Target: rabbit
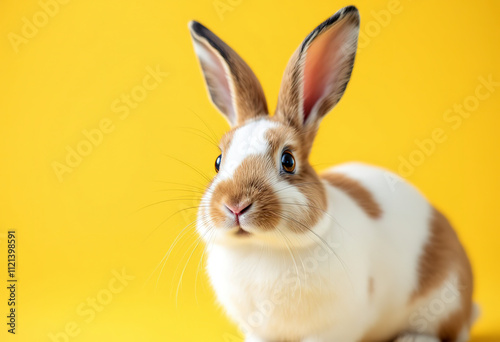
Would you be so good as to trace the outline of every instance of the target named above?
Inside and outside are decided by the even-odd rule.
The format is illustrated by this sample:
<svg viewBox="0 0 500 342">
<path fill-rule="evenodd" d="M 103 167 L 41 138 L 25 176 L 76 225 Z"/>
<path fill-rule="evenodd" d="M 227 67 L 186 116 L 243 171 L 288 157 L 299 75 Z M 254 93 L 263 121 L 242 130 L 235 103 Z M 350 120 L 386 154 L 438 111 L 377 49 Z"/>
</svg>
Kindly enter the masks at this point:
<svg viewBox="0 0 500 342">
<path fill-rule="evenodd" d="M 322 342 L 387 341 L 408 342 L 467 341 L 472 324 L 478 313 L 477 306 L 472 302 L 473 280 L 470 262 L 456 234 L 447 219 L 414 187 L 397 175 L 378 167 L 356 162 L 341 164 L 318 175 L 307 160 L 321 120 L 340 100 L 350 79 L 356 53 L 360 22 L 359 12 L 353 5 L 340 10 L 321 24 L 308 35 L 292 56 L 285 70 L 274 115 L 270 117 L 263 90 L 257 78 L 240 56 L 202 24 L 191 20 L 189 28 L 211 101 L 229 122 L 231 129 L 220 139 L 220 153 L 215 162 L 216 173 L 200 200 L 196 229 L 206 246 L 206 270 L 217 299 L 228 315 L 243 330 L 246 342 Z"/>
</svg>

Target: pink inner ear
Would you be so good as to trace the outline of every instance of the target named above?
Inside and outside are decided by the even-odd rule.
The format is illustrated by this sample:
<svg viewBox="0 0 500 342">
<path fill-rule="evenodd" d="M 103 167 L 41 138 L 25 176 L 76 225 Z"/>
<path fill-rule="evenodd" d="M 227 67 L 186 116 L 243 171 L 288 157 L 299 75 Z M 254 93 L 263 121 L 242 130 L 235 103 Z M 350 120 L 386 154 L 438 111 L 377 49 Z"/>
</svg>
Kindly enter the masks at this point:
<svg viewBox="0 0 500 342">
<path fill-rule="evenodd" d="M 344 55 L 342 50 L 342 46 L 346 41 L 348 30 L 339 25 L 332 27 L 315 38 L 307 50 L 306 54 L 304 70 L 304 81 L 303 95 L 304 101 L 303 105 L 304 119 L 305 123 L 317 103 L 319 107 L 322 101 L 331 94 L 337 84 L 339 72 L 339 67 L 344 60 Z"/>
<path fill-rule="evenodd" d="M 226 71 L 219 57 L 209 48 L 200 43 L 196 47 L 196 51 L 199 57 L 204 72 L 207 78 L 207 82 L 209 86 L 209 91 L 213 101 L 221 110 L 225 114 L 226 114 L 230 122 L 235 122 L 235 112 L 232 101 L 231 92 L 231 88 L 228 80 Z"/>
</svg>

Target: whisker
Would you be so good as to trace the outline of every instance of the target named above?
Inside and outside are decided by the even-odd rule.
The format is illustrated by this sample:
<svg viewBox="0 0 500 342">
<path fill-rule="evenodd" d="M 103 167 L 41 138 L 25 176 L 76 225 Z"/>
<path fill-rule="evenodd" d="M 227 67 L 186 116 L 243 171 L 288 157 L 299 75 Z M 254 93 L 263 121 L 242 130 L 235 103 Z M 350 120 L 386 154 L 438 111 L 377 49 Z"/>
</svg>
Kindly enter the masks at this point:
<svg viewBox="0 0 500 342">
<path fill-rule="evenodd" d="M 345 263 L 339 256 L 335 251 L 327 242 L 327 241 L 311 229 L 299 221 L 285 215 L 280 215 L 283 219 L 288 220 L 288 221 L 297 223 L 304 227 L 307 231 L 312 233 L 313 234 L 328 248 L 341 264 L 344 271 L 348 277 L 351 284 L 352 286 L 352 281 L 350 278 L 347 265 Z"/>
<path fill-rule="evenodd" d="M 275 191 L 276 192 L 284 191 L 285 190 L 289 189 L 293 187 L 296 187 L 300 185 L 317 184 L 321 184 L 321 181 L 312 181 L 308 182 L 301 182 L 288 185 Z"/>
<path fill-rule="evenodd" d="M 195 300 L 198 305 L 199 305 L 197 294 L 197 287 L 198 277 L 200 269 L 204 270 L 203 264 L 204 258 L 209 245 L 211 240 L 215 237 L 215 229 L 212 228 L 211 230 L 212 232 L 208 238 L 207 244 L 203 251 L 199 262 L 198 265 L 195 278 Z"/>
<path fill-rule="evenodd" d="M 291 249 L 287 239 L 285 235 L 278 229 L 276 229 L 280 234 L 283 238 L 285 242 L 285 244 L 291 257 L 294 264 L 295 270 L 299 285 L 299 301 L 300 303 L 302 289 L 300 276 L 297 264 L 293 253 Z"/>
<path fill-rule="evenodd" d="M 152 182 L 156 182 L 160 183 L 173 185 L 187 187 L 185 188 L 197 189 L 195 190 L 205 191 L 205 187 L 204 184 L 200 184 L 199 183 L 200 187 L 190 184 L 180 183 L 167 181 L 159 180 L 155 180 Z M 207 190 L 209 190 L 208 188 Z"/>
<path fill-rule="evenodd" d="M 186 255 L 189 251 L 190 247 L 191 248 L 195 243 L 196 245 L 189 256 L 187 261 L 181 273 L 178 283 L 176 293 L 176 308 L 177 306 L 177 301 L 180 285 L 181 285 L 183 276 L 187 267 L 192 256 L 204 237 L 213 229 L 209 228 L 206 232 L 203 233 L 203 235 L 198 236 L 195 241 L 190 244 L 186 251 L 181 258 L 182 261 Z M 174 272 L 174 277 L 172 278 L 171 289 L 170 295 L 172 295 L 173 287 L 173 282 L 178 269 L 179 269 L 180 264 L 178 264 Z M 209 220 L 204 223 L 211 223 L 212 219 L 209 219 Z"/>
<path fill-rule="evenodd" d="M 182 279 L 186 269 L 192 256 L 196 250 L 202 240 L 202 236 L 199 236 L 195 242 L 197 242 L 191 253 L 188 258 L 182 271 L 179 279 L 176 291 L 176 299 L 175 297 L 176 309 L 178 305 L 178 296 L 180 287 L 182 283 Z M 207 230 L 207 232 L 205 232 L 203 236 L 207 234 L 210 230 Z M 189 249 L 192 245 L 191 246 L 187 248 Z"/>
<path fill-rule="evenodd" d="M 158 229 L 164 224 L 171 218 L 177 214 L 187 210 L 191 210 L 200 208 L 202 206 L 190 206 L 192 207 L 187 207 L 179 210 L 170 215 L 164 220 L 152 231 L 148 234 L 144 240 L 145 241 Z"/>
<path fill-rule="evenodd" d="M 197 219 L 193 221 L 185 227 L 183 229 L 180 234 L 179 233 L 176 239 L 175 239 L 164 258 L 165 260 L 158 276 L 155 287 L 155 292 L 156 290 L 162 273 L 165 266 L 168 261 L 170 255 L 177 244 L 182 238 L 192 228 L 196 228 L 194 226 L 189 228 L 185 233 L 181 233 L 190 226 L 197 223 Z M 187 252 L 182 256 L 181 260 L 184 256 L 185 256 Z M 178 265 L 176 269 L 175 273 L 177 271 L 178 267 Z"/>
<path fill-rule="evenodd" d="M 176 191 L 185 192 L 195 193 L 203 195 L 205 193 L 202 191 L 197 190 L 183 189 L 171 188 L 169 189 L 160 189 L 155 191 L 158 192 L 168 192 L 172 191 L 172 192 Z"/>
<path fill-rule="evenodd" d="M 190 108 L 189 109 L 191 112 L 193 114 L 198 118 L 211 133 L 215 141 L 217 141 L 218 138 L 214 131 L 212 129 L 200 115 L 199 115 Z"/>
<path fill-rule="evenodd" d="M 343 229 L 343 231 L 352 237 L 352 234 L 346 230 L 340 222 L 332 215 L 328 212 L 323 209 L 309 204 L 293 203 L 281 202 L 281 204 L 290 205 L 292 205 L 306 207 L 308 208 L 317 210 L 323 213 L 335 221 L 335 222 L 339 227 Z"/>
<path fill-rule="evenodd" d="M 165 266 L 171 254 L 178 243 L 187 233 L 192 227 L 191 228 L 192 225 L 197 223 L 197 219 L 195 219 L 185 226 L 178 234 L 172 243 L 170 247 L 160 262 L 150 275 L 146 281 L 147 282 L 143 285 L 145 286 L 149 281 L 155 272 L 157 271 L 161 264 L 163 264 L 157 279 L 155 287 L 155 292 L 157 288 L 159 280 L 160 280 L 163 269 Z M 206 221 L 201 221 L 204 222 Z"/>
<path fill-rule="evenodd" d="M 169 202 L 182 201 L 186 201 L 190 200 L 195 201 L 200 201 L 201 199 L 202 198 L 197 198 L 188 197 L 184 198 L 180 198 L 172 199 L 168 199 L 152 203 L 140 208 L 133 212 L 136 213 L 150 207 L 160 204 Z"/>
<path fill-rule="evenodd" d="M 177 158 L 167 154 L 163 154 L 166 156 L 190 168 L 200 175 L 201 176 L 208 182 L 212 181 L 211 180 L 207 175 L 197 168 Z"/>
<path fill-rule="evenodd" d="M 182 238 L 183 233 L 185 229 L 186 229 L 195 222 L 197 221 L 195 220 L 194 220 L 191 222 L 182 229 L 178 235 L 177 235 L 172 244 L 164 256 L 150 275 L 145 282 L 143 287 L 146 286 L 149 281 L 153 275 L 155 273 L 166 258 L 168 259 L 168 258 L 176 243 L 178 239 Z"/>
<path fill-rule="evenodd" d="M 219 149 L 219 147 L 216 141 L 215 141 L 203 131 L 195 128 L 189 127 L 181 127 L 184 129 L 188 131 L 188 132 L 198 136 L 199 137 L 205 140 L 217 148 L 218 151 Z M 202 134 L 200 134 L 196 133 L 196 131 L 200 133 Z"/>
<path fill-rule="evenodd" d="M 280 217 L 290 220 L 293 222 L 299 224 L 303 227 L 308 231 L 312 233 L 317 236 L 320 240 L 330 252 L 335 253 L 335 252 L 332 247 L 328 244 L 326 240 L 319 235 L 310 228 L 298 220 L 294 219 L 291 217 L 284 215 Z M 291 211 L 290 211 L 284 211 L 293 214 L 295 213 Z"/>
</svg>

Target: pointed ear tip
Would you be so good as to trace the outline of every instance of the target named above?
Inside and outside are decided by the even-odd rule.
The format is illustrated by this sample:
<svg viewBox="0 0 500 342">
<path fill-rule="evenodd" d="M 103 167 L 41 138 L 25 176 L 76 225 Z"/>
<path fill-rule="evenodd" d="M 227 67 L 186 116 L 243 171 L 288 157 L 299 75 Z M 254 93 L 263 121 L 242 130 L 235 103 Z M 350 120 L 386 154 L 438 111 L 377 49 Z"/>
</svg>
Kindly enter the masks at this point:
<svg viewBox="0 0 500 342">
<path fill-rule="evenodd" d="M 352 5 L 350 5 L 345 7 L 342 9 L 346 12 L 352 12 L 350 11 L 354 12 L 359 13 L 359 11 L 356 6 Z"/>
<path fill-rule="evenodd" d="M 194 20 L 192 20 L 188 22 L 188 27 L 190 31 L 192 34 L 201 35 L 201 31 L 204 29 L 206 29 L 202 24 Z"/>
<path fill-rule="evenodd" d="M 356 6 L 352 5 L 345 7 L 341 10 L 344 12 L 344 15 L 349 15 L 353 17 L 359 25 L 360 19 L 360 15 L 359 11 Z"/>
</svg>

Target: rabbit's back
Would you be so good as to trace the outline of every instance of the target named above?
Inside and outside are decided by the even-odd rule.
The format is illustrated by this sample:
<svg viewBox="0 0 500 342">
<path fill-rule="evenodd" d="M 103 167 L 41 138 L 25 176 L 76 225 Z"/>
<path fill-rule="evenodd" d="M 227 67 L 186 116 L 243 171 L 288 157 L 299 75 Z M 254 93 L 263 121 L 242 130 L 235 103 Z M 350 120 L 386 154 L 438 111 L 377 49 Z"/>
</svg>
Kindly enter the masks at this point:
<svg viewBox="0 0 500 342">
<path fill-rule="evenodd" d="M 382 336 L 389 331 L 410 331 L 440 335 L 451 340 L 465 340 L 471 318 L 472 274 L 468 259 L 456 234 L 446 218 L 428 202 L 416 188 L 398 176 L 384 169 L 359 163 L 348 163 L 332 168 L 321 176 L 330 186 L 331 215 L 335 217 L 342 229 L 349 232 L 343 243 L 351 246 L 344 258 L 351 258 L 352 263 L 366 263 L 365 273 L 359 272 L 360 280 L 366 283 L 371 301 L 370 306 L 377 312 L 367 336 Z"/>
</svg>

